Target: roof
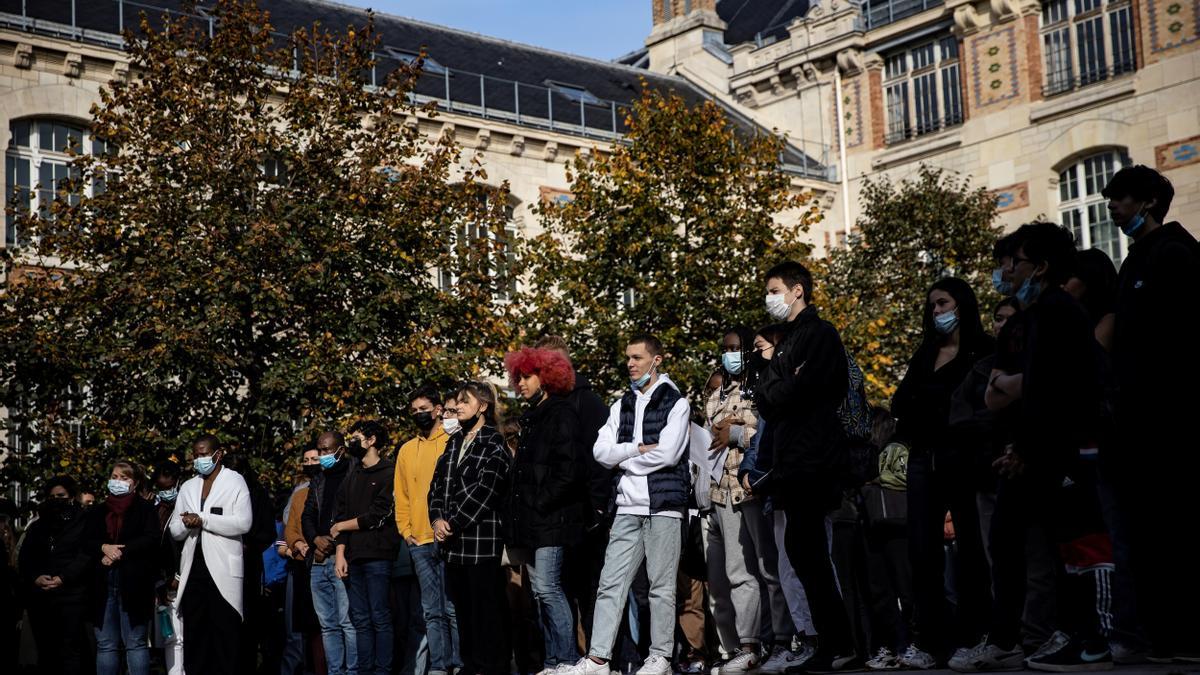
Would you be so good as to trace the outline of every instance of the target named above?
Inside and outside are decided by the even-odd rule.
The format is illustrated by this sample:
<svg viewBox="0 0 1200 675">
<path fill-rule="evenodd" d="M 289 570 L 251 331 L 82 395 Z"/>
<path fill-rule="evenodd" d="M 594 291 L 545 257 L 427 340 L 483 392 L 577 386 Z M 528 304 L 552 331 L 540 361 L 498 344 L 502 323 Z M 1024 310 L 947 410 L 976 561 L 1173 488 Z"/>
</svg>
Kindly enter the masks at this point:
<svg viewBox="0 0 1200 675">
<path fill-rule="evenodd" d="M 724 41 L 728 46 L 756 40 L 757 36 L 778 38 L 787 34 L 785 27 L 791 20 L 805 15 L 809 8 L 809 0 L 720 0 L 717 4 L 717 14 L 727 25 L 724 35 Z"/>
<path fill-rule="evenodd" d="M 381 38 L 379 81 L 408 55 L 426 52 L 430 61 L 415 90 L 423 99 L 436 101 L 450 112 L 503 119 L 520 125 L 546 127 L 568 133 L 612 139 L 624 133 L 624 111 L 639 97 L 642 80 L 655 89 L 676 92 L 692 104 L 711 98 L 683 78 L 654 73 L 642 68 L 560 52 L 377 12 L 374 23 Z M 334 31 L 365 24 L 369 11 L 325 0 L 258 0 L 259 6 L 268 11 L 275 29 L 282 34 L 317 22 Z M 75 0 L 75 26 L 106 34 L 118 33 L 118 18 L 123 12 L 124 26 L 132 25 L 140 11 L 180 11 L 182 0 Z M 71 0 L 40 0 L 25 4 L 30 16 L 71 26 Z M 807 168 L 808 175 L 824 177 L 827 169 L 789 144 L 784 159 L 785 164 Z M 721 102 L 735 124 L 749 134 L 763 129 Z M 0 0 L 0 12 L 21 15 L 22 0 Z M 719 7 L 728 6 L 734 0 L 723 0 Z M 771 0 L 763 5 L 785 4 Z M 759 1 L 736 0 L 756 5 Z"/>
</svg>

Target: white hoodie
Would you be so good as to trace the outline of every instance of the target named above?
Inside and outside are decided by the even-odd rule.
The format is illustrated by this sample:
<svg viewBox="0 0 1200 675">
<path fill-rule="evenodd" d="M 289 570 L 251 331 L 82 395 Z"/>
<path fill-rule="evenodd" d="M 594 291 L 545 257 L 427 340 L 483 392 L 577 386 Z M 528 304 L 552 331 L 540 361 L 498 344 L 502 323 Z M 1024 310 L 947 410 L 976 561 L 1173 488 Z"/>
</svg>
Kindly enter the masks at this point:
<svg viewBox="0 0 1200 675">
<path fill-rule="evenodd" d="M 651 515 L 647 475 L 661 469 L 676 465 L 688 447 L 689 419 L 690 407 L 686 399 L 681 397 L 672 407 L 656 448 L 644 454 L 637 449 L 641 443 L 644 412 L 655 390 L 662 385 L 678 389 L 666 374 L 660 374 L 656 382 L 645 393 L 635 390 L 635 415 L 632 442 L 617 443 L 620 422 L 621 400 L 617 400 L 611 407 L 607 423 L 601 428 L 593 450 L 594 457 L 600 464 L 609 469 L 620 467 L 624 472 L 619 482 L 616 504 L 618 514 Z M 677 511 L 666 511 L 656 514 L 680 518 L 682 514 Z"/>
</svg>

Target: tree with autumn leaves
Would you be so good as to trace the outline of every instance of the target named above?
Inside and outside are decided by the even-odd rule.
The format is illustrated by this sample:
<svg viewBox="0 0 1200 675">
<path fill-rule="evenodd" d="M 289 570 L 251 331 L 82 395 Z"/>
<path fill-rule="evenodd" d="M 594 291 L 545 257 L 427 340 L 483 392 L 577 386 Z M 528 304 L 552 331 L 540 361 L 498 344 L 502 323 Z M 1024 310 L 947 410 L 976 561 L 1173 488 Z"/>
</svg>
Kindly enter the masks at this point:
<svg viewBox="0 0 1200 675">
<path fill-rule="evenodd" d="M 536 208 L 544 230 L 524 245 L 521 262 L 528 275 L 520 301 L 526 314 L 526 340 L 548 332 L 562 334 L 569 341 L 576 364 L 605 394 L 625 387 L 624 347 L 630 335 L 652 332 L 662 340 L 669 356 L 667 369 L 686 394 L 695 395 L 718 363 L 717 346 L 724 332 L 737 324 L 757 326 L 765 322 L 762 274 L 779 259 L 806 257 L 808 250 L 800 235 L 821 217 L 809 193 L 797 190 L 779 162 L 785 140 L 772 134 L 747 135 L 736 129 L 715 102 L 690 105 L 676 93 L 645 88 L 626 121 L 628 136 L 610 152 L 576 157 L 568 169 L 571 200 L 542 203 Z"/>
<path fill-rule="evenodd" d="M 420 382 L 453 380 L 493 369 L 512 341 L 514 323 L 507 306 L 492 303 L 497 284 L 505 283 L 488 242 L 447 245 L 465 225 L 503 233 L 503 191 L 485 186 L 486 172 L 450 140 L 426 138 L 405 121 L 419 112 L 408 101 L 416 68 L 399 67 L 377 88 L 364 87 L 377 39 L 371 23 L 336 34 L 317 26 L 283 37 L 273 34 L 269 16 L 247 0 L 220 0 L 214 9 L 217 31 L 182 16 L 141 20 L 140 30 L 126 36 L 130 78 L 109 83 L 93 111 L 92 132 L 109 150 L 98 155 L 80 154 L 50 209 L 34 212 L 13 205 L 24 245 L 2 251 L 7 282 L 0 303 L 0 397 L 8 412 L 8 439 L 40 444 L 42 451 L 4 463 L 6 478 L 20 480 L 59 471 L 94 478 L 117 456 L 151 461 L 168 453 L 184 454 L 191 436 L 215 430 L 267 472 L 287 472 L 290 443 L 359 415 L 406 420 L 407 393 Z M 457 280 L 452 290 L 440 288 L 437 270 Z"/>
</svg>

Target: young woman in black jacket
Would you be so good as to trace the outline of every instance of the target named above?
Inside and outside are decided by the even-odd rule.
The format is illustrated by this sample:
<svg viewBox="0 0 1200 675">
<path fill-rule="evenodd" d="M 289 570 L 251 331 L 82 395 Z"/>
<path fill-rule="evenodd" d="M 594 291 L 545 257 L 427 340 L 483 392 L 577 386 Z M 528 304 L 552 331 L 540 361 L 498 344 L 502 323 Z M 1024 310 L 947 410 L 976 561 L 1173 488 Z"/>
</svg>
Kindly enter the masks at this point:
<svg viewBox="0 0 1200 675">
<path fill-rule="evenodd" d="M 77 675 L 82 673 L 83 648 L 85 644 L 84 621 L 87 608 L 87 594 L 91 560 L 84 549 L 85 518 L 83 509 L 77 504 L 78 486 L 74 479 L 67 476 L 57 476 L 45 485 L 37 519 L 28 526 L 19 554 L 18 568 L 21 577 L 28 585 L 27 606 L 38 654 L 39 673 Z"/>
<path fill-rule="evenodd" d="M 461 428 L 452 435 L 444 452 L 437 462 L 429 494 L 429 516 L 440 553 L 446 561 L 445 582 L 457 614 L 460 654 L 464 672 L 480 675 L 508 675 L 510 658 L 507 601 L 505 594 L 506 577 L 501 562 L 503 550 L 502 513 L 506 503 L 511 457 L 499 430 L 498 397 L 493 387 L 483 382 L 466 382 L 445 405 L 447 410 L 454 408 Z"/>
<path fill-rule="evenodd" d="M 975 294 L 967 283 L 954 277 L 937 281 L 927 293 L 923 311 L 924 336 L 893 399 L 891 411 L 897 422 L 896 439 L 910 446 L 907 479 L 909 540 L 916 621 L 914 643 L 900 659 L 906 667 L 930 668 L 956 650 L 975 646 L 986 628 L 990 603 L 990 581 L 979 525 L 971 448 L 961 448 L 951 435 L 949 420 L 951 398 L 978 360 L 994 351 L 994 340 L 984 331 Z M 951 623 L 944 591 L 945 513 L 951 512 L 955 531 L 957 616 Z"/>
<path fill-rule="evenodd" d="M 587 493 L 584 480 L 585 468 L 577 461 L 580 425 L 577 413 L 565 397 L 574 389 L 575 377 L 571 363 L 557 350 L 526 348 L 506 355 L 505 362 L 512 386 L 530 406 L 521 419 L 519 440 L 512 472 L 508 511 L 509 543 L 533 550 L 532 562 L 527 565 L 544 638 L 544 668 L 550 671 L 563 664 L 573 665 L 579 658 L 575 640 L 573 615 L 563 588 L 563 559 L 565 550 L 579 543 L 583 534 Z"/>
<path fill-rule="evenodd" d="M 148 631 L 154 608 L 155 588 L 158 579 L 159 523 L 157 511 L 152 504 L 139 496 L 143 475 L 131 462 L 119 461 L 113 465 L 107 484 L 108 496 L 105 501 L 88 512 L 83 548 L 93 561 L 93 590 L 91 596 L 91 615 L 97 642 L 97 675 L 116 675 L 120 667 L 120 652 L 123 646 L 130 675 L 147 675 L 149 671 Z"/>
</svg>

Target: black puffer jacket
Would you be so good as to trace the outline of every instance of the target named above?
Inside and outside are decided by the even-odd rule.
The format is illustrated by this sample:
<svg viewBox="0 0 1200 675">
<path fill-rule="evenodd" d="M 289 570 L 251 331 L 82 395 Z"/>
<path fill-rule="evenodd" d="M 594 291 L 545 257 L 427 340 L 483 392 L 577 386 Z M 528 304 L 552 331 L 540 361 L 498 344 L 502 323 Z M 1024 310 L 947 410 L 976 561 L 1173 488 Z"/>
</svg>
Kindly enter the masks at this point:
<svg viewBox="0 0 1200 675">
<path fill-rule="evenodd" d="M 508 513 L 508 540 L 515 544 L 532 548 L 551 546 L 571 546 L 578 542 L 583 530 L 588 492 L 585 480 L 587 468 L 580 463 L 577 450 L 581 431 L 578 417 L 574 409 L 565 398 L 551 397 L 523 414 L 521 421 L 521 434 L 511 475 L 511 486 Z"/>
</svg>

